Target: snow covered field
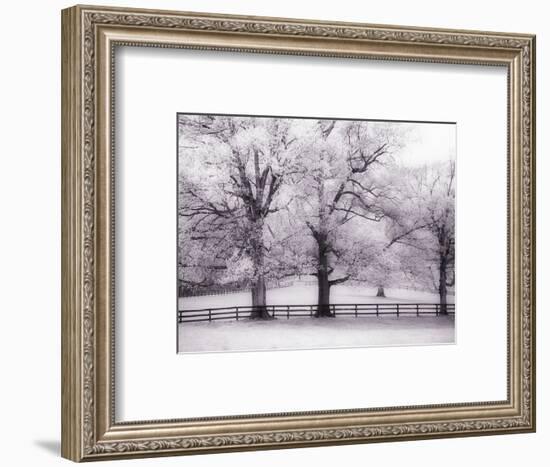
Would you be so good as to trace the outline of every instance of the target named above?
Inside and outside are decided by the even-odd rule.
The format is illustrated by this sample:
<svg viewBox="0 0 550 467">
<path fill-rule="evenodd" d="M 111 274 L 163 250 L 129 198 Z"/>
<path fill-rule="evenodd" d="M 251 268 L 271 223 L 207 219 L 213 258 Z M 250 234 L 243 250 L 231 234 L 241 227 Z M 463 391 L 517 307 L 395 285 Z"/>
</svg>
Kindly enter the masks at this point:
<svg viewBox="0 0 550 467">
<path fill-rule="evenodd" d="M 415 345 L 444 344 L 455 343 L 454 316 L 411 316 L 376 316 L 322 318 L 280 318 L 268 321 L 242 321 L 186 322 L 178 324 L 179 352 L 246 351 L 257 350 L 306 349 L 350 347 Z M 331 289 L 331 302 L 344 304 L 365 303 L 438 303 L 438 295 L 429 293 L 406 290 L 386 289 L 386 298 L 376 297 L 376 289 L 339 285 Z M 179 298 L 180 309 L 195 309 L 251 305 L 250 292 L 219 295 Z M 267 305 L 284 305 L 315 304 L 317 291 L 315 286 L 295 285 L 291 287 L 268 290 L 267 295 Z M 454 303 L 454 296 L 448 296 L 448 303 Z"/>
<path fill-rule="evenodd" d="M 256 350 L 307 349 L 349 347 L 445 344 L 454 343 L 454 316 L 388 317 L 369 317 L 306 318 L 280 319 L 265 321 L 228 321 L 183 323 L 179 323 L 179 352 L 243 351 Z"/>
<path fill-rule="evenodd" d="M 339 304 L 372 303 L 439 303 L 438 294 L 400 289 L 385 289 L 386 298 L 376 297 L 376 289 L 342 285 L 338 285 L 331 288 L 331 303 Z M 241 292 L 222 295 L 216 295 L 179 298 L 179 308 L 183 310 L 237 306 L 251 306 L 251 292 Z M 295 285 L 290 287 L 267 290 L 267 305 L 308 305 L 317 303 L 317 286 Z M 454 303 L 454 295 L 448 295 L 448 303 Z"/>
</svg>

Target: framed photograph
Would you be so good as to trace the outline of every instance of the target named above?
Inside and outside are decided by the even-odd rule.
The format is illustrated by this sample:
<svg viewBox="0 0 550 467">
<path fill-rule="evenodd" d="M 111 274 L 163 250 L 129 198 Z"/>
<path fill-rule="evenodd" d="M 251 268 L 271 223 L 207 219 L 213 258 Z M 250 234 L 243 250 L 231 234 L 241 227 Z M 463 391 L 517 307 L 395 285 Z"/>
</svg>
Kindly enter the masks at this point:
<svg viewBox="0 0 550 467">
<path fill-rule="evenodd" d="M 442 123 L 195 114 L 178 114 L 178 352 L 268 350 L 454 343 L 455 171 L 456 123 Z"/>
<path fill-rule="evenodd" d="M 75 5 L 62 12 L 62 456 L 75 461 L 528 432 L 535 431 L 535 37 L 528 34 L 449 30 Z"/>
</svg>

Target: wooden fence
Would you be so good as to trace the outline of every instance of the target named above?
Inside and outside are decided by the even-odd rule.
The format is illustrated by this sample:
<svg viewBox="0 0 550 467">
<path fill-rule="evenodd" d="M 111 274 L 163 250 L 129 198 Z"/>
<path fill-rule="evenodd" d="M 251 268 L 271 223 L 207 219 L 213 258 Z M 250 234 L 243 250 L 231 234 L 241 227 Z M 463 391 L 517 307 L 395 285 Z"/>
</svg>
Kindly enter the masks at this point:
<svg viewBox="0 0 550 467">
<path fill-rule="evenodd" d="M 393 315 L 400 316 L 443 315 L 440 303 L 377 303 L 375 304 L 330 304 L 330 311 L 335 317 L 342 316 L 360 317 L 365 316 L 382 316 Z M 247 319 L 255 308 L 251 306 L 236 306 L 230 307 L 178 310 L 178 323 L 223 320 L 234 320 Z M 313 317 L 317 310 L 318 305 L 267 305 L 267 311 L 271 317 L 276 318 Z M 446 314 L 453 315 L 455 311 L 455 304 L 446 304 Z"/>
<path fill-rule="evenodd" d="M 224 295 L 252 292 L 252 289 L 249 285 L 245 284 L 244 285 L 219 287 L 209 287 L 204 290 L 198 289 L 192 290 L 186 289 L 180 286 L 178 290 L 178 298 L 190 297 Z M 280 280 L 278 281 L 268 281 L 266 284 L 266 290 L 290 287 L 294 285 L 297 281 L 287 280 Z M 306 285 L 318 285 L 316 280 L 314 284 L 309 281 Z"/>
</svg>

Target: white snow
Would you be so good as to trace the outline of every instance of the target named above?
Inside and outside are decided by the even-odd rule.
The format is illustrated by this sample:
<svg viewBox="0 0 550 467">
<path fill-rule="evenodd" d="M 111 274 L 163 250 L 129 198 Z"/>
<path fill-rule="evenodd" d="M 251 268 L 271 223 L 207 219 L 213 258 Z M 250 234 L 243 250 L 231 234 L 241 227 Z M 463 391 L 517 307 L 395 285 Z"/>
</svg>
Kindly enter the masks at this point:
<svg viewBox="0 0 550 467">
<path fill-rule="evenodd" d="M 179 352 L 198 352 L 254 350 L 296 349 L 433 344 L 454 343 L 454 316 L 391 316 L 375 316 L 323 318 L 292 318 L 288 320 L 283 317 L 267 321 L 250 321 L 246 319 L 237 321 L 186 322 L 178 324 Z M 386 303 L 439 303 L 437 294 L 407 290 L 385 289 L 386 297 L 376 297 L 376 289 L 339 285 L 331 288 L 331 303 L 337 304 Z M 186 310 L 240 306 L 251 306 L 251 292 L 179 298 L 180 309 Z M 267 305 L 309 305 L 317 303 L 317 287 L 309 285 L 295 285 L 290 287 L 267 290 Z M 447 302 L 454 303 L 454 296 L 450 295 Z"/>
<path fill-rule="evenodd" d="M 439 298 L 437 294 L 426 292 L 398 289 L 385 289 L 386 298 L 376 297 L 376 288 L 368 288 L 343 285 L 338 285 L 331 288 L 331 303 L 339 304 L 370 303 L 439 303 Z M 239 306 L 251 306 L 251 292 L 240 292 L 221 295 L 216 295 L 179 298 L 179 308 L 184 310 Z M 317 286 L 295 285 L 290 287 L 267 290 L 267 305 L 308 305 L 317 303 Z M 448 303 L 454 303 L 454 295 L 448 295 Z"/>
<path fill-rule="evenodd" d="M 277 319 L 266 321 L 249 320 L 182 323 L 178 325 L 179 353 L 194 352 L 307 349 L 350 347 L 450 344 L 455 342 L 454 323 L 454 316 L 399 316 L 387 316 L 381 317 L 370 316 L 366 317 L 306 318 Z"/>
</svg>

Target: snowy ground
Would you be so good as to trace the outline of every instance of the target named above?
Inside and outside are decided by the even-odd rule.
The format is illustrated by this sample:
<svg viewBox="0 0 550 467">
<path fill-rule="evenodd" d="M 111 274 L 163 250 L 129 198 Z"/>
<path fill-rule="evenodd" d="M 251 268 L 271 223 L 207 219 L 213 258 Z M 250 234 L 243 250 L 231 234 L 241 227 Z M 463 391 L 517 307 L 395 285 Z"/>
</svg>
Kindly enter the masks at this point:
<svg viewBox="0 0 550 467">
<path fill-rule="evenodd" d="M 376 297 L 376 288 L 357 287 L 342 285 L 331 287 L 331 303 L 341 304 L 368 303 L 439 303 L 439 298 L 437 294 L 409 290 L 385 289 L 386 298 Z M 217 295 L 179 298 L 179 308 L 187 310 L 194 309 L 240 306 L 251 306 L 251 292 L 241 292 L 222 295 Z M 308 305 L 317 303 L 317 286 L 296 285 L 291 287 L 267 290 L 267 305 Z M 454 303 L 454 295 L 448 295 L 448 303 Z"/>
<path fill-rule="evenodd" d="M 386 316 L 382 317 L 364 316 L 359 318 L 341 317 L 321 319 L 311 318 L 280 318 L 268 321 L 237 321 L 192 322 L 178 324 L 179 352 L 194 352 L 324 348 L 437 344 L 454 343 L 454 316 Z M 438 303 L 439 297 L 435 294 L 405 290 L 386 289 L 386 298 L 376 297 L 376 289 L 342 285 L 331 288 L 331 303 L 347 304 L 364 303 Z M 184 310 L 251 305 L 251 292 L 180 298 L 179 308 Z M 316 303 L 317 286 L 296 285 L 291 287 L 268 290 L 267 295 L 267 305 L 307 305 Z M 454 304 L 454 296 L 449 295 L 448 302 Z"/>
<path fill-rule="evenodd" d="M 183 323 L 179 323 L 179 352 L 198 352 L 298 349 L 379 346 L 445 344 L 454 343 L 454 316 L 436 316 L 405 317 L 387 316 L 383 317 L 367 316 L 369 317 L 305 318 L 279 319 L 267 321 L 228 321 Z"/>
</svg>

